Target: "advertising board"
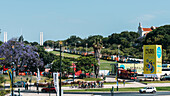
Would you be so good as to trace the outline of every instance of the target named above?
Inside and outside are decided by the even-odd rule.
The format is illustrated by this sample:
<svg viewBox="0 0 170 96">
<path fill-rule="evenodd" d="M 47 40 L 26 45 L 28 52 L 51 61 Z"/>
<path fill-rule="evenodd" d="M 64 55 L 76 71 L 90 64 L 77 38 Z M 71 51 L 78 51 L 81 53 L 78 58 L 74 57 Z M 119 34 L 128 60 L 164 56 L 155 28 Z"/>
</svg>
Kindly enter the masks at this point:
<svg viewBox="0 0 170 96">
<path fill-rule="evenodd" d="M 150 76 L 148 77 L 154 77 L 158 75 L 156 74 L 161 74 L 162 72 L 162 46 L 160 45 L 144 45 L 143 53 L 144 63 L 144 76 L 146 77 Z"/>
</svg>

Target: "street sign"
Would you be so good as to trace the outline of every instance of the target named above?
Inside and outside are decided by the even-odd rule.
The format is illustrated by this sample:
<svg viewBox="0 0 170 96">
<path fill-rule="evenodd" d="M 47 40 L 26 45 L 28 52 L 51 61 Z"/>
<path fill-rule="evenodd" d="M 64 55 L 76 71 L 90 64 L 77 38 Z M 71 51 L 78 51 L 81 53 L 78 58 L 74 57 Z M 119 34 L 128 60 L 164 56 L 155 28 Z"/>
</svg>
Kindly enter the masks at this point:
<svg viewBox="0 0 170 96">
<path fill-rule="evenodd" d="M 57 96 L 59 96 L 59 82 L 58 77 L 59 73 L 53 73 L 53 76 L 54 86 L 56 90 L 57 94 Z"/>
</svg>

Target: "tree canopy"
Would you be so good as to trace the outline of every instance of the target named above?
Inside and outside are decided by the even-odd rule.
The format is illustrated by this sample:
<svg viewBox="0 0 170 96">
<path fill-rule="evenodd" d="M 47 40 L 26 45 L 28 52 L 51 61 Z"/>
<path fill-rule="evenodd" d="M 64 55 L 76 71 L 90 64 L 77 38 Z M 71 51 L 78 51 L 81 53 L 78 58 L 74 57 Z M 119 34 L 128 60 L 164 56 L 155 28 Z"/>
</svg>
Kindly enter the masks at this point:
<svg viewBox="0 0 170 96">
<path fill-rule="evenodd" d="M 16 65 L 16 69 L 23 70 L 32 70 L 33 67 L 39 67 L 43 66 L 43 62 L 39 57 L 39 55 L 37 51 L 37 48 L 33 46 L 28 45 L 24 45 L 24 43 L 16 41 L 18 40 L 16 39 L 12 39 L 8 41 L 9 42 L 3 43 L 0 47 L 0 58 L 5 58 L 5 60 L 2 60 L 0 63 L 2 65 L 9 66 L 13 63 L 12 62 Z"/>
</svg>

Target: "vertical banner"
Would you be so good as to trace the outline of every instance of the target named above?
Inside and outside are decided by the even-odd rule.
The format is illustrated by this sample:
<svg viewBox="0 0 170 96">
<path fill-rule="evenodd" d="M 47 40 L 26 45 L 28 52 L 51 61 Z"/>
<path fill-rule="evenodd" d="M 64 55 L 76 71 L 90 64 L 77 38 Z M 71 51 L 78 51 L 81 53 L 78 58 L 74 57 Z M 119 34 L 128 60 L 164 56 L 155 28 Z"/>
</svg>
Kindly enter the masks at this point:
<svg viewBox="0 0 170 96">
<path fill-rule="evenodd" d="M 156 57 L 157 71 L 158 74 L 162 74 L 162 46 L 160 45 L 156 45 L 156 55 L 157 53 Z"/>
<path fill-rule="evenodd" d="M 56 90 L 57 94 L 57 96 L 59 96 L 59 82 L 58 77 L 59 73 L 53 73 L 53 76 L 54 86 Z"/>
<path fill-rule="evenodd" d="M 40 76 L 40 72 L 38 67 L 37 69 L 37 80 L 38 84 L 40 79 L 41 80 Z"/>
<path fill-rule="evenodd" d="M 148 77 L 153 77 L 158 76 L 156 75 L 162 73 L 162 46 L 160 45 L 144 45 L 144 51 L 143 49 L 144 53 L 144 75 L 148 75 Z"/>
<path fill-rule="evenodd" d="M 10 88 L 12 88 L 12 70 L 10 68 L 7 72 L 10 79 Z"/>
</svg>

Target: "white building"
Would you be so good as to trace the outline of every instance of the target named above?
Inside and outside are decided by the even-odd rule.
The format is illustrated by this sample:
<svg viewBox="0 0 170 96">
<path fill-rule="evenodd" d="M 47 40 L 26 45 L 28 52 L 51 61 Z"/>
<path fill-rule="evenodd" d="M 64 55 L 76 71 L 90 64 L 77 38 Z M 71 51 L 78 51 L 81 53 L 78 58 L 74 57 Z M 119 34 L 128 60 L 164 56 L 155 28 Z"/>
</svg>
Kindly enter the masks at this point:
<svg viewBox="0 0 170 96">
<path fill-rule="evenodd" d="M 150 27 L 152 28 L 143 28 L 140 22 L 138 28 L 138 32 L 141 38 L 142 37 L 143 37 L 147 35 L 148 33 L 157 28 L 158 27 L 152 26 Z"/>
</svg>

